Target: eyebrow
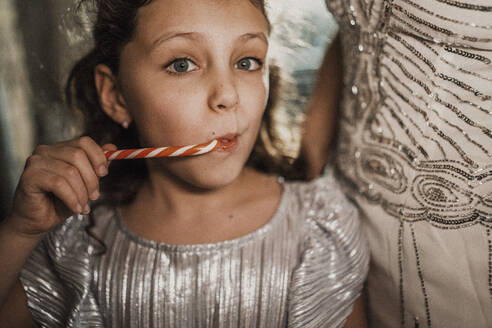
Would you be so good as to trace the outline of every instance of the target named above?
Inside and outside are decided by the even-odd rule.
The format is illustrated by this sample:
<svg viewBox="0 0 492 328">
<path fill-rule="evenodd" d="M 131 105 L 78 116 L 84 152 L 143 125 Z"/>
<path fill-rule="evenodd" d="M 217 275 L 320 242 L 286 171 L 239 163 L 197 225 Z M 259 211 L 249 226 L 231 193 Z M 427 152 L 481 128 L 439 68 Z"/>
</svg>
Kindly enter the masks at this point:
<svg viewBox="0 0 492 328">
<path fill-rule="evenodd" d="M 268 45 L 269 44 L 267 36 L 262 32 L 258 32 L 256 33 L 247 33 L 239 37 L 239 40 L 243 42 L 246 42 L 252 39 L 258 38 L 264 42 Z"/>
<path fill-rule="evenodd" d="M 165 42 L 175 38 L 183 38 L 188 39 L 194 41 L 201 41 L 204 39 L 202 35 L 198 33 L 194 32 L 170 32 L 162 35 L 154 41 L 152 42 L 151 47 L 151 51 L 155 50 L 159 45 Z"/>
<path fill-rule="evenodd" d="M 203 35 L 199 33 L 195 32 L 170 32 L 162 35 L 158 38 L 152 42 L 150 50 L 153 51 L 162 44 L 172 39 L 178 38 L 182 38 L 197 42 L 203 41 L 205 39 Z M 247 33 L 240 36 L 238 40 L 245 43 L 246 42 L 253 39 L 260 39 L 268 45 L 269 44 L 267 36 L 262 32 L 258 32 L 254 33 Z"/>
</svg>

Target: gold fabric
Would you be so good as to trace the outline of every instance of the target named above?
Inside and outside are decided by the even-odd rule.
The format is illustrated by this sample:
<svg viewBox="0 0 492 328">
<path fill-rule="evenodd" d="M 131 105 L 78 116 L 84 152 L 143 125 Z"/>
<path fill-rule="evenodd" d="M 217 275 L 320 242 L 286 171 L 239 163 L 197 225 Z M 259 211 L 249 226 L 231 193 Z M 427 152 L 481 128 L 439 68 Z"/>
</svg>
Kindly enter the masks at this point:
<svg viewBox="0 0 492 328">
<path fill-rule="evenodd" d="M 328 7 L 339 22 L 344 54 L 344 91 L 340 122 L 340 142 L 338 150 L 337 165 L 348 194 L 355 198 L 364 216 L 363 220 L 372 253 L 372 263 L 368 279 L 370 316 L 372 327 L 492 327 L 492 63 L 492 1 L 486 0 L 327 0 Z"/>
</svg>

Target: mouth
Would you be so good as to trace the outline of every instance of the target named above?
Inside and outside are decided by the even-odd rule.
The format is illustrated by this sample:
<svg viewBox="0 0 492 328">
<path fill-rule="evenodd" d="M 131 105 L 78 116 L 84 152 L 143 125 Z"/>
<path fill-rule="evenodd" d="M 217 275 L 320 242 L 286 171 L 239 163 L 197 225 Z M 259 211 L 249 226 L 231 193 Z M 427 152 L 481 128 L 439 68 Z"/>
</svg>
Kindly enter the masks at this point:
<svg viewBox="0 0 492 328">
<path fill-rule="evenodd" d="M 225 135 L 218 138 L 217 139 L 220 143 L 220 144 L 217 149 L 217 151 L 222 152 L 233 152 L 237 146 L 238 145 L 238 141 L 239 135 L 234 133 L 230 133 Z"/>
</svg>

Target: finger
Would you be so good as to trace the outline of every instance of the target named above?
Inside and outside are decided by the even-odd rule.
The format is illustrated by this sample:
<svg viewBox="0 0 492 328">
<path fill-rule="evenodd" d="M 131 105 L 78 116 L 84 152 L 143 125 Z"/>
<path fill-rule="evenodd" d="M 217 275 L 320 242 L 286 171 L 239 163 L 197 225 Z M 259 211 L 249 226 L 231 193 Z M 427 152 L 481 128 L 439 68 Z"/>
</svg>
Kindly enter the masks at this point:
<svg viewBox="0 0 492 328">
<path fill-rule="evenodd" d="M 85 182 L 78 168 L 67 163 L 66 162 L 48 157 L 38 156 L 40 155 L 34 155 L 30 160 L 30 166 L 26 171 L 28 175 L 48 174 L 61 176 L 65 178 L 70 185 L 77 198 L 79 203 L 84 211 L 87 213 L 89 196 Z"/>
<path fill-rule="evenodd" d="M 117 150 L 117 146 L 113 144 L 106 144 L 102 146 L 102 149 L 105 151 L 115 151 Z"/>
<path fill-rule="evenodd" d="M 81 137 L 70 142 L 73 146 L 82 148 L 86 153 L 95 171 L 99 177 L 106 176 L 108 172 L 107 168 L 108 168 L 109 163 L 105 155 L 103 150 L 92 138 L 88 137 Z"/>
<path fill-rule="evenodd" d="M 70 146 L 67 142 L 53 147 L 43 148 L 37 151 L 45 158 L 49 158 L 64 162 L 77 169 L 83 179 L 87 194 L 90 199 L 94 200 L 99 197 L 99 178 L 94 170 L 94 168 L 85 150 L 81 148 Z"/>
<path fill-rule="evenodd" d="M 37 172 L 36 176 L 33 178 L 32 182 L 33 186 L 42 192 L 51 193 L 57 198 L 69 209 L 74 213 L 82 213 L 83 211 L 82 205 L 79 202 L 76 191 L 72 187 L 68 180 L 64 177 L 45 170 L 42 170 Z"/>
</svg>

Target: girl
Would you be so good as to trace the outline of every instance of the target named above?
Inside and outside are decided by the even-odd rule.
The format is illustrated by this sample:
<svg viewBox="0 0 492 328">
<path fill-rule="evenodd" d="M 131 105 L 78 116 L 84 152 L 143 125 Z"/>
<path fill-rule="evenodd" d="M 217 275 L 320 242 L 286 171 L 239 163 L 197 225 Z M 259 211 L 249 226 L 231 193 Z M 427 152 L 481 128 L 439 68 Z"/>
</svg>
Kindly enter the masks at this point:
<svg viewBox="0 0 492 328">
<path fill-rule="evenodd" d="M 39 146 L 28 160 L 17 190 L 11 214 L 0 228 L 0 286 L 1 318 L 7 326 L 78 327 L 253 327 L 339 327 L 345 323 L 359 294 L 366 272 L 368 257 L 354 208 L 347 202 L 334 182 L 288 183 L 245 166 L 255 143 L 267 102 L 269 90 L 267 58 L 269 27 L 262 0 L 215 1 L 211 0 L 99 0 L 94 30 L 95 48 L 75 66 L 69 79 L 68 94 L 70 102 L 85 112 L 88 136 L 51 146 Z M 153 159 L 109 164 L 103 151 L 117 149 L 111 142 L 127 147 L 195 144 L 218 138 L 222 143 L 218 150 L 201 156 L 176 159 Z M 91 208 L 88 202 L 102 198 L 101 205 Z M 361 314 L 355 310 L 354 321 Z"/>
</svg>

